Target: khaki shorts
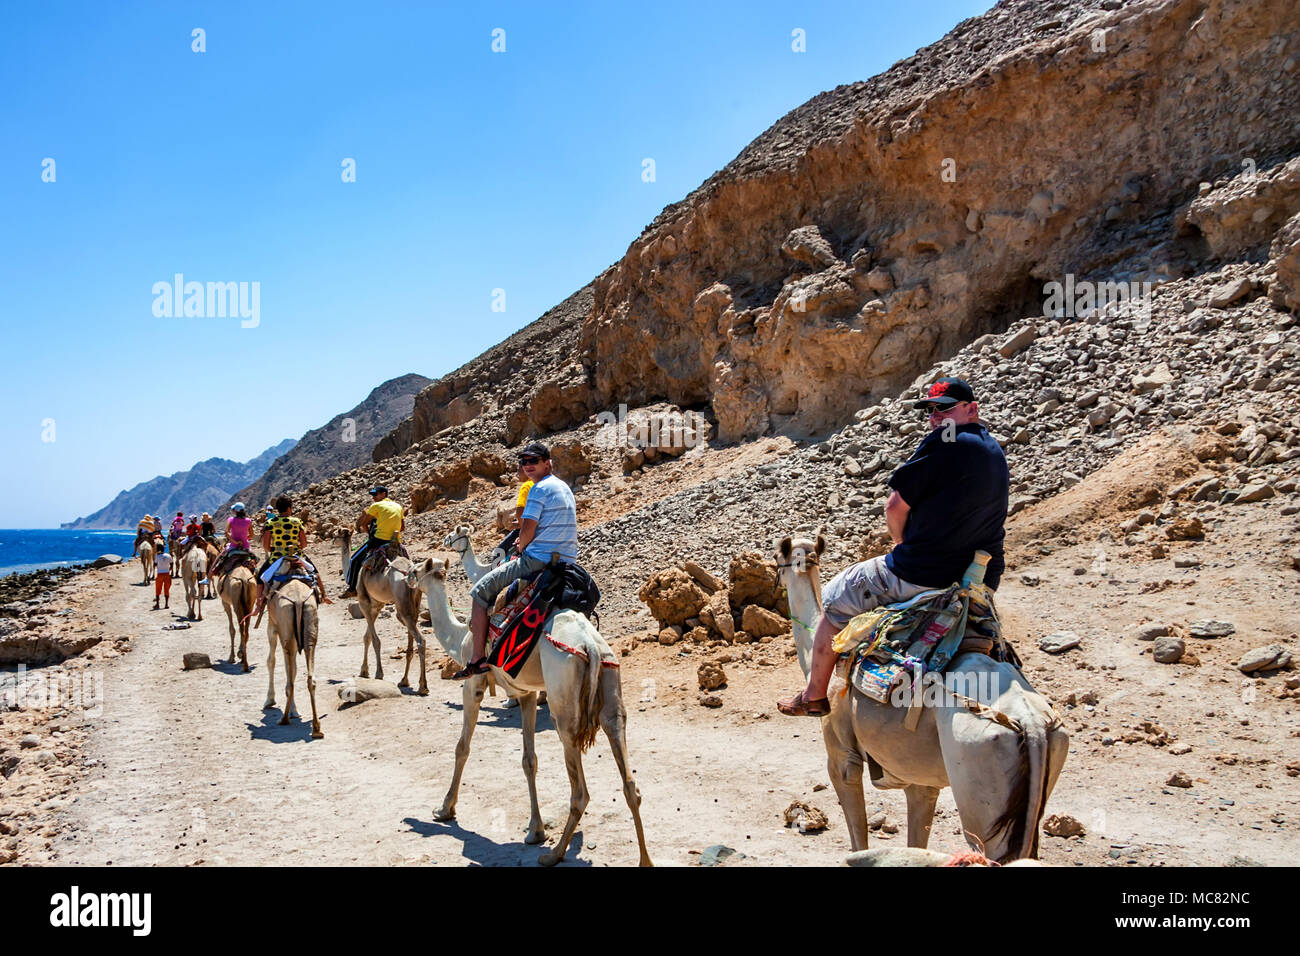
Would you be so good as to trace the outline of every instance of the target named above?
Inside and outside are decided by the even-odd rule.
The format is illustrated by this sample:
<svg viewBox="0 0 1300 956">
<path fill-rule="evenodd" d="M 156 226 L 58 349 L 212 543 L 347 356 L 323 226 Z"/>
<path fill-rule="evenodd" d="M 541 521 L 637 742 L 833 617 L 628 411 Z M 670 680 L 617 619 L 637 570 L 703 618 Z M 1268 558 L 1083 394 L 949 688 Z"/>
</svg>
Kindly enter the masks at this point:
<svg viewBox="0 0 1300 956">
<path fill-rule="evenodd" d="M 842 629 L 857 615 L 882 605 L 905 601 L 920 593 L 931 589 L 905 582 L 887 567 L 885 556 L 882 555 L 846 568 L 829 581 L 823 588 L 823 616 L 838 629 Z"/>
<path fill-rule="evenodd" d="M 516 580 L 546 568 L 548 562 L 527 555 L 523 555 L 500 565 L 482 577 L 471 589 L 471 598 L 477 603 L 490 610 L 500 592 Z"/>
</svg>

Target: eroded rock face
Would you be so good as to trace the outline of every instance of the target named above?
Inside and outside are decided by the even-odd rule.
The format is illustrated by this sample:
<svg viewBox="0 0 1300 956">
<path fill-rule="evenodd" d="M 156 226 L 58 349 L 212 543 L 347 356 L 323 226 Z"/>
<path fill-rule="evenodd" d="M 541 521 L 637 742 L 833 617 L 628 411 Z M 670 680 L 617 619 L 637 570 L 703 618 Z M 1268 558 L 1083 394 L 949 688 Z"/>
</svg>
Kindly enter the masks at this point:
<svg viewBox="0 0 1300 956">
<path fill-rule="evenodd" d="M 1073 5 L 1068 15 L 1042 5 L 1005 2 L 878 78 L 823 94 L 784 118 L 687 199 L 669 208 L 632 244 L 623 260 L 596 281 L 581 344 L 598 405 L 666 399 L 684 405 L 711 402 L 723 441 L 737 440 L 777 429 L 804 434 L 843 423 L 855 410 L 896 391 L 939 357 L 983 333 L 1041 309 L 1044 283 L 1110 265 L 1120 231 L 1160 208 L 1175 209 L 1197 199 L 1199 181 L 1239 172 L 1243 148 L 1256 156 L 1266 195 L 1234 189 L 1190 209 L 1177 242 L 1171 221 L 1167 242 L 1149 261 L 1149 280 L 1181 272 L 1182 245 L 1203 240 L 1225 248 L 1267 241 L 1284 217 L 1294 171 L 1268 166 L 1295 150 L 1294 107 L 1300 99 L 1300 71 L 1275 68 L 1298 50 L 1291 0 L 1170 0 L 1103 10 L 1098 2 Z M 969 39 L 989 33 L 1000 49 L 973 56 Z M 1105 149 L 1081 148 L 1081 140 L 1105 141 Z"/>
<path fill-rule="evenodd" d="M 1273 303 L 1294 313 L 1300 313 L 1300 213 L 1296 213 L 1278 232 L 1270 246 L 1270 258 L 1275 271 L 1275 278 L 1270 290 L 1270 297 Z"/>
<path fill-rule="evenodd" d="M 681 625 L 688 619 L 695 617 L 708 600 L 703 591 L 687 573 L 677 568 L 668 568 L 655 573 L 640 589 L 638 596 L 661 626 Z"/>
</svg>

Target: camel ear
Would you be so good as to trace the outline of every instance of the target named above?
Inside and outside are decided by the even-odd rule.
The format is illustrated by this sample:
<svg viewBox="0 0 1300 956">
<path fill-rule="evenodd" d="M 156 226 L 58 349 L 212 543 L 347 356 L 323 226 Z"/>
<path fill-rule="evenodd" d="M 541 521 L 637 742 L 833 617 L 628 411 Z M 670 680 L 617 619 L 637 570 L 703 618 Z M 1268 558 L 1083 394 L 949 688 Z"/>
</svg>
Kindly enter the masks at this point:
<svg viewBox="0 0 1300 956">
<path fill-rule="evenodd" d="M 822 535 L 819 531 L 816 537 L 815 548 L 816 554 L 820 557 L 825 549 L 826 543 Z"/>
<path fill-rule="evenodd" d="M 790 536 L 786 536 L 781 539 L 778 547 L 778 551 L 783 561 L 789 563 L 792 552 L 792 540 Z"/>
</svg>

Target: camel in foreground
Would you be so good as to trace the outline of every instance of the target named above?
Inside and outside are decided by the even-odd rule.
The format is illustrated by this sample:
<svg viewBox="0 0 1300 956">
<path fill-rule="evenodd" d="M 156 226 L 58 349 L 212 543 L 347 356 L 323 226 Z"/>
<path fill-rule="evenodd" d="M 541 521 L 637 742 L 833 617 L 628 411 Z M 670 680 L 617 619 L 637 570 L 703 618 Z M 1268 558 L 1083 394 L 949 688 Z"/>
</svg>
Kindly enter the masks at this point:
<svg viewBox="0 0 1300 956">
<path fill-rule="evenodd" d="M 470 537 L 474 530 L 472 525 L 457 525 L 444 539 L 444 546 L 458 554 L 471 585 L 475 584 L 486 574 L 499 564 L 499 560 L 481 564 L 477 560 Z"/>
<path fill-rule="evenodd" d="M 147 537 L 140 542 L 138 551 L 144 574 L 144 583 L 147 585 L 153 578 L 155 570 L 155 552 L 153 543 L 151 538 Z"/>
<path fill-rule="evenodd" d="M 365 678 L 369 677 L 368 656 L 372 641 L 376 657 L 376 679 L 383 679 L 381 643 L 374 623 L 386 604 L 394 604 L 396 618 L 407 628 L 408 642 L 404 675 L 398 686 L 404 688 L 410 686 L 409 678 L 413 649 L 418 646 L 420 669 L 419 695 L 428 695 L 425 639 L 418 627 L 420 592 L 412 577 L 413 564 L 407 557 L 397 557 L 381 572 L 362 571 L 358 577 L 357 594 L 359 603 L 367 623 L 363 647 L 363 662 L 359 676 Z M 351 531 L 345 530 L 342 534 L 341 558 L 345 568 L 351 551 Z"/>
<path fill-rule="evenodd" d="M 441 808 L 435 814 L 436 821 L 454 820 L 458 793 L 482 699 L 490 679 L 520 701 L 523 742 L 523 766 L 529 791 L 531 812 L 525 843 L 536 844 L 545 841 L 545 829 L 538 803 L 536 784 L 537 761 L 534 743 L 538 691 L 549 690 L 551 714 L 563 747 L 571 788 L 569 812 L 563 832 L 554 849 L 539 856 L 540 864 L 550 867 L 562 861 L 589 799 L 581 758 L 601 729 L 607 735 L 622 782 L 624 795 L 633 817 L 642 866 L 652 866 L 646 847 L 639 809 L 641 796 L 627 762 L 624 709 L 619 668 L 602 666 L 602 653 L 609 648 L 590 621 L 579 612 L 565 610 L 551 615 L 546 623 L 546 633 L 536 643 L 515 679 L 497 668 L 463 682 L 463 727 L 456 749 L 454 774 Z M 446 561 L 429 558 L 413 572 L 425 594 L 438 641 L 458 665 L 465 666 L 471 653 L 473 637 L 467 624 L 454 617 L 445 592 Z M 553 635 L 557 642 L 582 652 L 582 656 L 559 648 L 548 637 Z"/>
<path fill-rule="evenodd" d="M 191 548 L 182 559 L 182 574 L 188 610 L 188 615 L 191 619 L 202 620 L 202 599 L 200 582 L 206 575 L 208 556 L 203 548 Z"/>
<path fill-rule="evenodd" d="M 254 573 L 242 563 L 219 576 L 218 591 L 227 616 L 231 643 L 229 661 L 235 663 L 236 626 L 239 634 L 239 660 L 242 664 L 244 674 L 249 672 L 247 649 L 250 628 L 249 619 L 257 596 L 257 582 Z"/>
<path fill-rule="evenodd" d="M 221 549 L 204 539 L 200 539 L 200 545 L 207 557 L 207 567 L 212 567 L 214 563 L 221 553 Z M 206 592 L 205 597 L 208 599 L 214 599 L 218 596 L 214 589 L 214 581 L 210 578 L 205 578 L 206 586 Z"/>
<path fill-rule="evenodd" d="M 315 698 L 314 657 L 318 632 L 318 611 L 316 594 L 312 587 L 303 581 L 290 580 L 268 600 L 268 694 L 263 709 L 275 708 L 274 666 L 277 644 L 282 651 L 286 670 L 285 703 L 279 725 L 289 725 L 291 717 L 299 716 L 294 705 L 294 690 L 298 650 L 301 645 L 305 658 L 308 690 L 313 714 L 311 739 L 323 739 Z"/>
<path fill-rule="evenodd" d="M 926 848 L 936 804 L 941 788 L 951 786 L 968 844 L 988 858 L 998 862 L 1037 857 L 1039 825 L 1068 751 L 1068 737 L 1050 703 L 1035 691 L 1018 669 L 979 653 L 957 654 L 944 675 L 944 686 L 956 692 L 925 694 L 919 723 L 912 732 L 903 725 L 909 709 L 875 701 L 835 678 L 830 687 L 831 712 L 821 720 L 830 777 L 844 812 L 853 852 L 868 849 L 867 813 L 862 781 L 864 764 L 875 788 L 905 790 L 908 816 L 908 847 Z M 787 591 L 792 612 L 815 608 L 817 613 L 803 619 L 812 626 L 820 614 L 819 558 L 823 543 L 785 537 L 778 546 L 778 576 Z"/>
</svg>

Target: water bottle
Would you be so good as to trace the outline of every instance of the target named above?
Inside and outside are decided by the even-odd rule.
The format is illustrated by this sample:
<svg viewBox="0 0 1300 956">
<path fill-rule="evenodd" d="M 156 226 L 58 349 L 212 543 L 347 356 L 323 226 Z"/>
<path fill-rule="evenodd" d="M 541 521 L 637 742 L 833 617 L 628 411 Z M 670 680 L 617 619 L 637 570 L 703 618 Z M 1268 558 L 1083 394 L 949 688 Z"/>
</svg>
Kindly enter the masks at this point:
<svg viewBox="0 0 1300 956">
<path fill-rule="evenodd" d="M 991 554 L 982 550 L 977 550 L 972 561 L 963 575 L 961 581 L 962 586 L 968 588 L 975 585 L 983 585 L 986 569 L 991 559 Z"/>
</svg>

